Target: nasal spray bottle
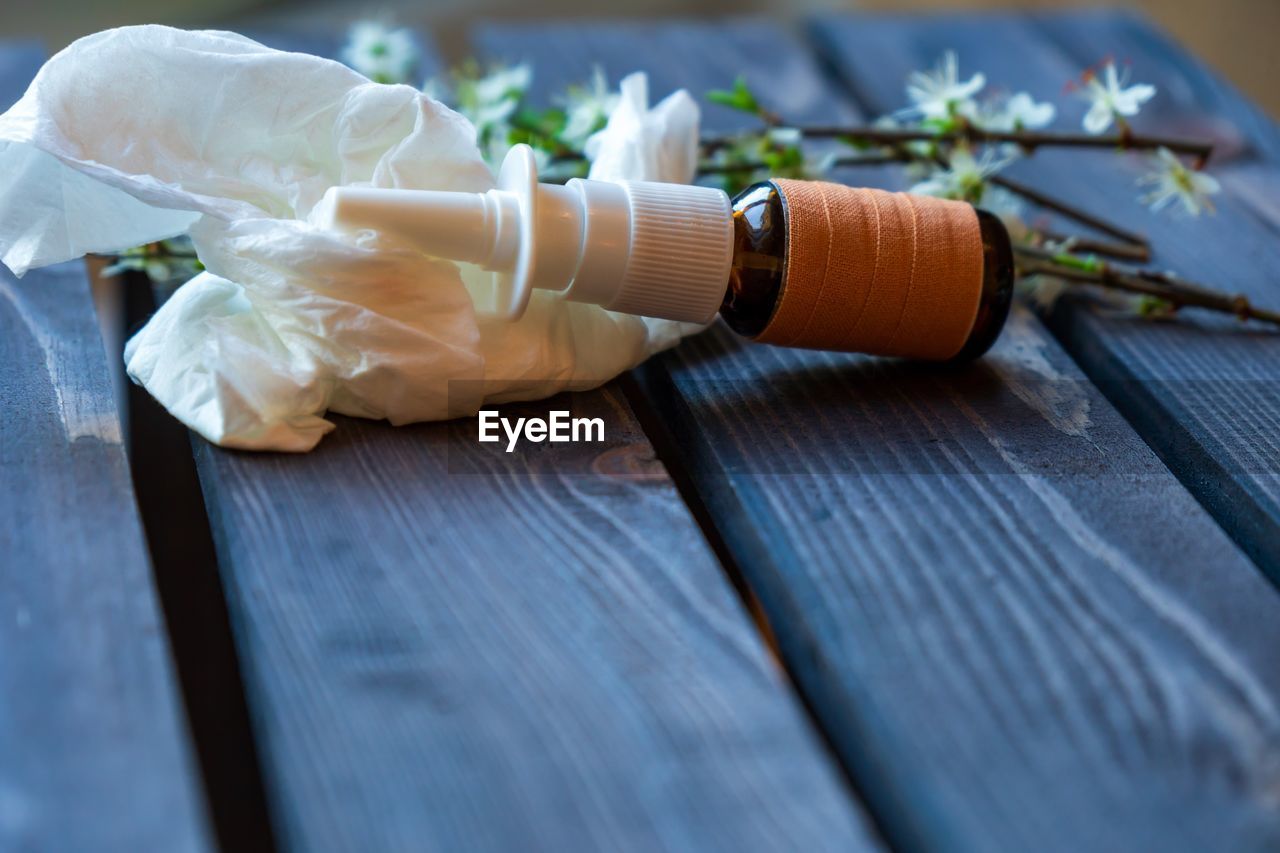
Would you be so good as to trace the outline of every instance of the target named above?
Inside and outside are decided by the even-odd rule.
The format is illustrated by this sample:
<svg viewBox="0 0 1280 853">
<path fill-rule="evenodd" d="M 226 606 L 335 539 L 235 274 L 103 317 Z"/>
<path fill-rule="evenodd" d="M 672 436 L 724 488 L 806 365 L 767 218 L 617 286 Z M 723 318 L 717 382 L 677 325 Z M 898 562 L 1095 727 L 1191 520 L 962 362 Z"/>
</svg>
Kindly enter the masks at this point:
<svg viewBox="0 0 1280 853">
<path fill-rule="evenodd" d="M 932 361 L 972 359 L 985 353 L 1006 321 L 1013 292 L 1013 263 L 1009 236 L 998 219 L 965 203 L 819 182 L 776 179 L 751 186 L 732 200 L 721 190 L 688 185 L 573 179 L 563 186 L 538 183 L 532 149 L 517 144 L 504 159 L 495 188 L 482 194 L 347 187 L 331 188 L 318 211 L 322 224 L 341 229 L 371 228 L 405 237 L 432 256 L 473 263 L 498 275 L 498 310 L 513 321 L 524 313 L 533 288 L 558 291 L 562 298 L 638 315 L 707 324 L 718 312 L 731 329 L 753 340 L 783 346 L 868 353 Z"/>
</svg>

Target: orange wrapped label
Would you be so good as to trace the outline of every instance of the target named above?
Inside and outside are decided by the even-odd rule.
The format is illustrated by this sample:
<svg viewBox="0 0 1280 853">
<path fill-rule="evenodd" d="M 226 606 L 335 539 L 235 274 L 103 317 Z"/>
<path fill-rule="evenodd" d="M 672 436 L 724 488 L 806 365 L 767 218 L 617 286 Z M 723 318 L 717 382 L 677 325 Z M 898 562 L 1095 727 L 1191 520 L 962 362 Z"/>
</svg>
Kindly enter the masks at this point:
<svg viewBox="0 0 1280 853">
<path fill-rule="evenodd" d="M 976 212 L 967 203 L 819 182 L 776 179 L 786 209 L 787 263 L 783 289 L 770 322 L 755 340 L 783 346 L 858 352 L 926 360 L 945 360 L 957 354 L 966 342 L 976 318 L 983 284 L 983 242 Z"/>
</svg>

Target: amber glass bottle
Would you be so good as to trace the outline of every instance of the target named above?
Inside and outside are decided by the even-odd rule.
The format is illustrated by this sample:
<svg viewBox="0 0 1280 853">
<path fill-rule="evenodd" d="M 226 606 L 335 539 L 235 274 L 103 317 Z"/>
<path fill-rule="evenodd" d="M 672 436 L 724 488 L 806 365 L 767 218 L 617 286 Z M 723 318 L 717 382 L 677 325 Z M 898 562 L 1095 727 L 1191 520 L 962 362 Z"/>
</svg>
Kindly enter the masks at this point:
<svg viewBox="0 0 1280 853">
<path fill-rule="evenodd" d="M 729 283 L 720 310 L 721 317 L 736 332 L 751 339 L 759 336 L 769 323 L 784 291 L 787 274 L 787 214 L 785 196 L 773 182 L 762 182 L 748 188 L 733 199 L 734 253 Z M 975 321 L 964 344 L 951 361 L 976 359 L 988 350 L 1002 330 L 1010 309 L 1014 284 L 1013 258 L 1009 235 L 998 218 L 983 210 L 976 210 L 983 246 L 983 277 Z"/>
</svg>

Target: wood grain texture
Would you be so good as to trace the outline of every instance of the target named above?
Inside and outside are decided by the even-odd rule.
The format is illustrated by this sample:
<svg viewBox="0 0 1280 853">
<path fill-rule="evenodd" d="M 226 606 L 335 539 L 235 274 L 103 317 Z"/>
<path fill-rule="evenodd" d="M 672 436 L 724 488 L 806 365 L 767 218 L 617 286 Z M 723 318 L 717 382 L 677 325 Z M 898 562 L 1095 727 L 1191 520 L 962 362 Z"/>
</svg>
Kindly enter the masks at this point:
<svg viewBox="0 0 1280 853">
<path fill-rule="evenodd" d="M 35 272 L 18 282 L 0 266 L 0 839 L 4 850 L 190 851 L 208 849 L 209 837 L 124 452 L 108 369 L 83 266 L 75 262 Z M 0 43 L 0 109 L 17 99 L 39 66 L 40 50 Z"/>
<path fill-rule="evenodd" d="M 749 345 L 719 328 L 642 367 L 638 374 L 678 453 L 777 633 L 783 656 L 892 844 L 907 849 L 1262 849 L 1279 843 L 1280 721 L 1280 597 L 1029 314 L 1018 309 L 996 351 L 977 365 L 951 369 Z M 842 82 L 824 84 L 800 43 L 770 24 L 485 28 L 477 39 L 487 54 L 530 59 L 558 80 L 584 77 L 592 64 L 650 70 L 656 96 L 679 84 L 700 93 L 744 71 L 766 104 L 792 120 L 834 121 L 857 110 Z M 872 20 L 850 22 L 869 43 L 880 37 Z M 707 122 L 720 130 L 737 118 L 716 112 Z M 994 38 L 983 43 L 984 56 L 1007 47 Z"/>
<path fill-rule="evenodd" d="M 1228 291 L 1246 293 L 1260 305 L 1280 306 L 1280 288 L 1273 271 L 1280 263 L 1280 217 L 1275 216 L 1280 189 L 1280 135 L 1273 124 L 1231 89 L 1134 16 L 1118 13 L 1093 12 L 1028 18 L 1013 16 L 961 17 L 883 22 L 848 19 L 823 27 L 837 61 L 849 71 L 854 87 L 881 111 L 902 104 L 900 80 L 907 69 L 930 63 L 947 47 L 958 48 L 967 67 L 985 69 L 989 78 L 1063 103 L 1059 124 L 1077 128 L 1086 103 L 1060 96 L 1064 83 L 1109 53 L 1129 64 L 1135 79 L 1156 84 L 1160 92 L 1135 121 L 1142 131 L 1212 138 L 1218 146 L 1213 168 L 1225 184 L 1218 215 L 1194 219 L 1147 211 L 1134 182 L 1146 167 L 1146 158 L 1071 151 L 1043 152 L 1016 170 L 1027 182 L 1150 235 L 1157 265 Z M 1153 324 L 1081 299 L 1063 299 L 1049 317 L 1053 328 L 1081 365 L 1216 519 L 1273 580 L 1280 580 L 1280 342 L 1280 332 L 1188 310 L 1177 323 Z"/>
<path fill-rule="evenodd" d="M 303 456 L 234 453 L 196 441 L 196 452 L 280 840 L 289 849 L 403 850 L 506 849 L 867 849 L 877 846 L 856 806 L 665 472 L 615 387 L 561 399 L 561 407 L 605 418 L 609 445 L 604 453 L 506 453 L 476 443 L 474 420 L 399 428 L 346 417 L 315 451 Z"/>
<path fill-rule="evenodd" d="M 229 453 L 200 443 L 197 456 L 218 547 L 281 839 L 292 849 L 772 849 L 789 844 L 837 850 L 869 845 L 845 793 L 650 448 L 634 427 L 615 391 L 604 391 L 574 402 L 574 411 L 602 416 L 622 443 L 584 468 L 534 464 L 521 454 L 470 454 L 474 422 L 398 428 L 349 418 L 307 457 Z"/>
</svg>

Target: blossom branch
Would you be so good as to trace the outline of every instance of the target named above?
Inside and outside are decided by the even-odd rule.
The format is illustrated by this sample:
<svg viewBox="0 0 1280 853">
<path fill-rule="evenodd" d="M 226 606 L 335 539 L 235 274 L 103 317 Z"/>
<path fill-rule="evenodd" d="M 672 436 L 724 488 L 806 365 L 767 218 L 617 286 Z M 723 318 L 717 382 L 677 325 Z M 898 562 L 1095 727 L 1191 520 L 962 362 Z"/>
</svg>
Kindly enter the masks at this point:
<svg viewBox="0 0 1280 853">
<path fill-rule="evenodd" d="M 1070 251 L 1078 253 L 1102 255 L 1108 257 L 1130 261 L 1145 262 L 1151 260 L 1150 246 L 1123 242 L 1114 242 L 1075 235 L 1069 236 L 1044 229 L 1035 229 L 1033 233 L 1043 243 L 1052 243 L 1070 247 Z"/>
<path fill-rule="evenodd" d="M 870 155 L 836 157 L 824 162 L 824 165 L 830 168 L 843 168 L 863 166 L 879 166 L 903 163 L 905 158 L 898 154 L 868 154 Z M 704 161 L 698 165 L 697 172 L 698 176 L 707 175 L 730 174 L 741 172 L 755 172 L 769 169 L 771 164 L 761 161 L 721 162 Z"/>
<path fill-rule="evenodd" d="M 1075 244 L 1082 250 L 1133 260 L 1144 261 L 1150 258 L 1149 242 L 1144 236 L 1127 230 L 1045 193 L 1000 175 L 993 175 L 986 178 L 992 183 L 1020 196 L 1037 205 L 1114 238 L 1118 243 L 1091 240 L 1087 238 L 1074 238 Z M 841 168 L 898 164 L 912 161 L 933 165 L 943 165 L 946 161 L 911 151 L 904 143 L 893 143 L 890 151 L 832 158 L 824 164 L 831 168 Z M 761 160 L 720 162 L 702 161 L 697 168 L 698 176 L 729 175 L 767 171 L 771 165 Z M 569 152 L 551 157 L 551 163 L 585 162 L 585 156 L 580 152 Z M 703 153 L 714 153 L 714 147 L 708 150 L 704 144 Z"/>
<path fill-rule="evenodd" d="M 1212 154 L 1213 144 L 1205 141 L 1181 138 L 1141 135 L 1130 132 L 1127 125 L 1118 133 L 1108 135 L 1030 130 L 996 131 L 983 129 L 969 121 L 953 130 L 941 132 L 926 128 L 885 128 L 850 126 L 777 125 L 776 118 L 771 127 L 787 127 L 810 139 L 833 138 L 868 144 L 892 145 L 916 141 L 952 143 L 963 142 L 982 144 L 1015 144 L 1029 152 L 1045 147 L 1097 148 L 1115 150 L 1157 150 L 1162 147 L 1174 152 L 1193 157 L 1198 167 L 1203 166 Z M 703 150 L 712 151 L 731 146 L 744 138 L 743 134 L 705 135 L 702 140 Z"/>
<path fill-rule="evenodd" d="M 1246 295 L 1220 292 L 1165 272 L 1105 262 L 1091 256 L 1082 256 L 1019 244 L 1014 247 L 1019 274 L 1023 276 L 1044 275 L 1152 297 L 1168 302 L 1175 309 L 1188 306 L 1234 315 L 1243 320 L 1251 319 L 1280 326 L 1280 312 L 1255 307 Z"/>
<path fill-rule="evenodd" d="M 1019 196 L 1043 208 L 1057 213 L 1076 222 L 1111 236 L 1129 248 L 1121 248 L 1117 251 L 1108 251 L 1103 253 L 1113 255 L 1119 253 L 1146 261 L 1150 256 L 1149 242 L 1144 236 L 1123 228 L 1050 195 L 998 174 L 986 176 L 987 181 Z M 947 167 L 947 161 L 939 153 L 928 156 L 912 151 L 905 143 L 894 143 L 891 160 L 912 161 L 943 167 Z M 1105 244 L 1110 249 L 1118 248 L 1111 244 Z"/>
</svg>

